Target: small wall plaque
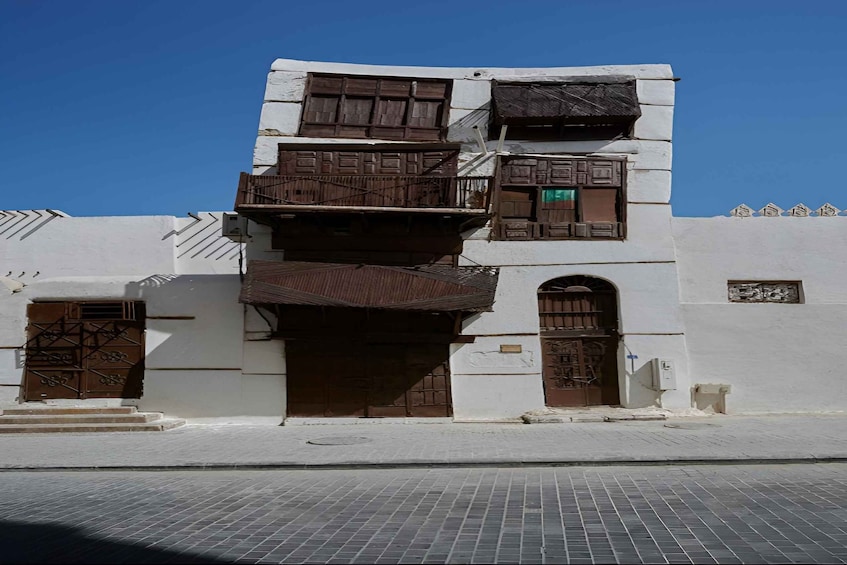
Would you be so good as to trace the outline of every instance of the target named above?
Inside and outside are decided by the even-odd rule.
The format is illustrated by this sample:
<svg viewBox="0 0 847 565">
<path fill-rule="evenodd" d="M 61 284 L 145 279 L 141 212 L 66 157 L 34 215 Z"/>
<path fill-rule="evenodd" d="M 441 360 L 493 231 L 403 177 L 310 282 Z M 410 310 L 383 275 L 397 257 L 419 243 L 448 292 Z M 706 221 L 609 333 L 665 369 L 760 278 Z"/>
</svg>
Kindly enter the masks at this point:
<svg viewBox="0 0 847 565">
<path fill-rule="evenodd" d="M 728 294 L 729 302 L 744 303 L 800 303 L 800 282 L 787 281 L 783 282 L 775 281 L 728 281 Z"/>
<path fill-rule="evenodd" d="M 522 346 L 519 344 L 500 344 L 500 353 L 522 353 Z"/>
</svg>

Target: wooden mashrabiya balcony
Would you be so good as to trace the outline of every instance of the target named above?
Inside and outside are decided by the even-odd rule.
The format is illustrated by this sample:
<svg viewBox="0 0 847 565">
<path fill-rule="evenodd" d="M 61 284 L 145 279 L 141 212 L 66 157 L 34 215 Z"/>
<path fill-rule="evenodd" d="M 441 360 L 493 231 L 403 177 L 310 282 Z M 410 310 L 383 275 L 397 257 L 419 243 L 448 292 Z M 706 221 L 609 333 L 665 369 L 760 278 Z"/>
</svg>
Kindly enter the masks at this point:
<svg viewBox="0 0 847 565">
<path fill-rule="evenodd" d="M 488 214 L 492 177 L 406 176 L 369 175 L 254 175 L 241 173 L 235 206 L 238 213 L 256 213 L 349 211 L 418 212 L 482 215 Z"/>
</svg>

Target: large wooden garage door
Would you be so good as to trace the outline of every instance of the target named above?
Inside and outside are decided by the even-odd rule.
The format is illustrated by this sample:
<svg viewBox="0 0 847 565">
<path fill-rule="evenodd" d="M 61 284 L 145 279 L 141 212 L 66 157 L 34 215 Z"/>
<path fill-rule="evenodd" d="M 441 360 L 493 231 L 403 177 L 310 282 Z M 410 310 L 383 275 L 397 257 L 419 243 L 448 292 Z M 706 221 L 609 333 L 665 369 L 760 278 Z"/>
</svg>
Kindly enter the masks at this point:
<svg viewBox="0 0 847 565">
<path fill-rule="evenodd" d="M 28 306 L 28 319 L 24 387 L 24 400 L 104 398 L 141 398 L 144 369 L 144 303 L 121 301 L 117 302 L 71 302 L 33 303 Z"/>
<path fill-rule="evenodd" d="M 449 344 L 401 344 L 343 343 L 314 340 L 287 340 L 286 345 L 288 415 L 303 417 L 446 417 L 452 414 L 448 364 Z"/>
</svg>

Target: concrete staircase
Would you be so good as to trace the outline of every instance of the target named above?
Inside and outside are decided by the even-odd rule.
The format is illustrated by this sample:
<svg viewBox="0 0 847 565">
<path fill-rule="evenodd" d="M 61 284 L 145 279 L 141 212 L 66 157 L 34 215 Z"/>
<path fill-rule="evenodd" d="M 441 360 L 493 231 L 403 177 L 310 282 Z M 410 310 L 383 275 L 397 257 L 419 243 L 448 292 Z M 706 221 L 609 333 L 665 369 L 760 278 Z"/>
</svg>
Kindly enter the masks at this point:
<svg viewBox="0 0 847 565">
<path fill-rule="evenodd" d="M 29 433 L 67 433 L 165 431 L 184 425 L 186 421 L 177 419 L 165 419 L 161 413 L 149 412 L 137 412 L 136 407 L 108 407 L 98 408 L 76 407 L 24 407 L 3 410 L 0 416 L 0 434 Z"/>
</svg>

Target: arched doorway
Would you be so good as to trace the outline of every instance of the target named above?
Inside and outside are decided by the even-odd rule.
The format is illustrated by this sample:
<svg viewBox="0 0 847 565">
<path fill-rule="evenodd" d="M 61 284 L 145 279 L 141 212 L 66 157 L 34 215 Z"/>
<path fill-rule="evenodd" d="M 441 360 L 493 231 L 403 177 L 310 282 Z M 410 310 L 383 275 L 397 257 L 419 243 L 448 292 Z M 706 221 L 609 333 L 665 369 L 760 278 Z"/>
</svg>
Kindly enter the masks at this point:
<svg viewBox="0 0 847 565">
<path fill-rule="evenodd" d="M 592 277 L 577 275 L 552 280 L 545 283 L 538 289 L 538 298 L 543 365 L 542 375 L 547 406 L 570 407 L 619 404 L 618 372 L 617 368 L 618 324 L 616 290 L 609 282 Z"/>
</svg>

